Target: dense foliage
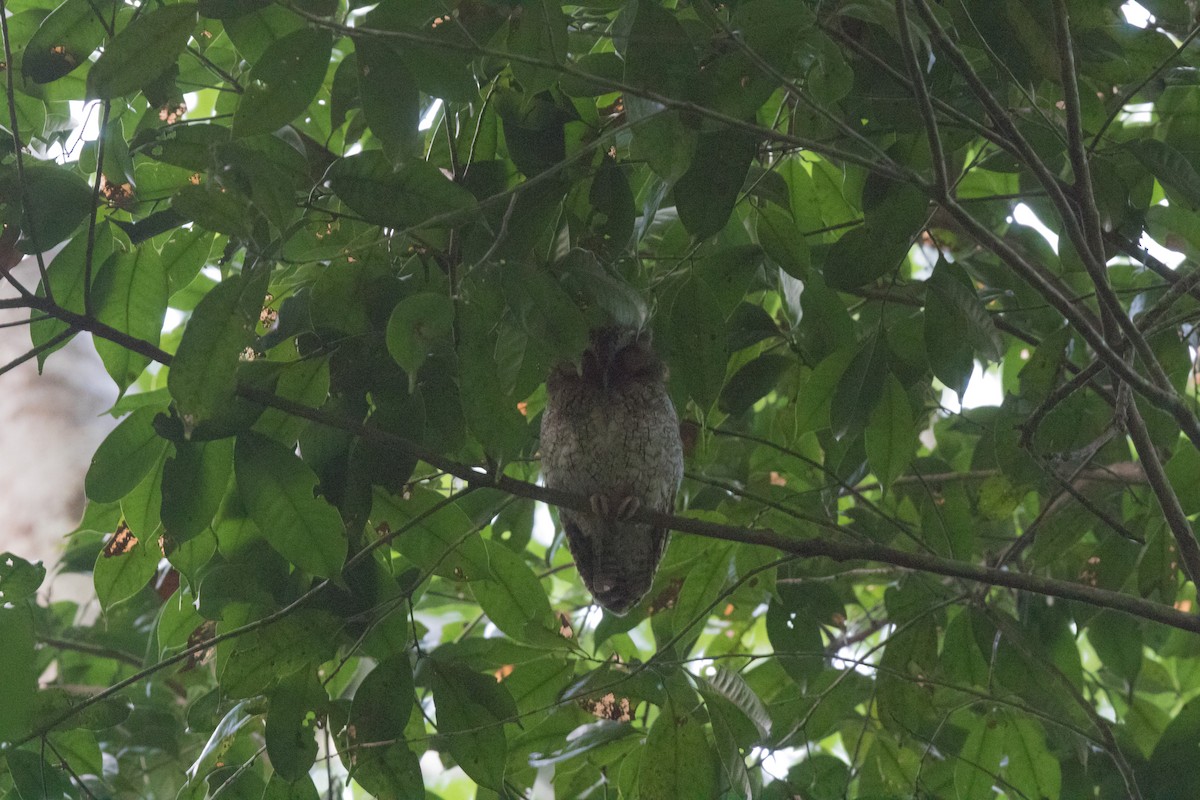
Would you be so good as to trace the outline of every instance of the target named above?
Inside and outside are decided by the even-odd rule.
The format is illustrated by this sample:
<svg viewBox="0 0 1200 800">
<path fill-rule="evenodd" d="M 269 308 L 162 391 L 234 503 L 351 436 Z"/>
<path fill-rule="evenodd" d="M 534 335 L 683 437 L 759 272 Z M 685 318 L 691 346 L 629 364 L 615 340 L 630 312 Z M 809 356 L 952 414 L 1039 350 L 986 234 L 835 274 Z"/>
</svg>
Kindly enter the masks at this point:
<svg viewBox="0 0 1200 800">
<path fill-rule="evenodd" d="M 87 331 L 122 396 L 86 479 L 88 510 L 67 543 L 63 570 L 92 572 L 99 608 L 39 600 L 45 569 L 9 554 L 0 566 L 0 797 L 311 798 L 350 785 L 353 797 L 904 798 L 1180 798 L 1200 795 L 1200 617 L 1194 616 L 1200 552 L 1189 515 L 1200 512 L 1200 427 L 1193 374 L 1200 271 L 1162 264 L 1154 242 L 1193 258 L 1200 248 L 1200 55 L 1191 0 L 1142 0 L 1142 9 L 1102 0 L 626 0 L 321 0 L 237 1 L 6 0 L 0 182 L 3 264 L 37 252 L 40 284 L 13 283 L 40 366 L 70 337 Z M 581 354 L 590 327 L 613 322 L 651 327 L 681 419 L 688 466 L 674 535 L 650 596 L 624 618 L 591 607 L 546 509 L 587 503 L 538 488 L 538 434 L 547 370 Z M 999 379 L 995 405 L 957 408 L 979 363 Z"/>
</svg>

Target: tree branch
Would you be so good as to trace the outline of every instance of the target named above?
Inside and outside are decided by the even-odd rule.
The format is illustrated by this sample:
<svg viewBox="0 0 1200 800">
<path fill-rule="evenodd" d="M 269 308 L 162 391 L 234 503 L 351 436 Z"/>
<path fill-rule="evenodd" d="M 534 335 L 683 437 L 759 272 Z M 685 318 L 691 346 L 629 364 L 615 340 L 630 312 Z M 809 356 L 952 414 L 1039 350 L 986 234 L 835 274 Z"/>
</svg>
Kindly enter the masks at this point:
<svg viewBox="0 0 1200 800">
<path fill-rule="evenodd" d="M 88 223 L 84 268 L 84 277 L 83 294 L 85 315 L 95 318 L 94 300 L 92 290 L 94 252 L 97 217 L 96 211 L 99 205 L 101 189 L 104 178 L 104 160 L 111 104 L 107 99 L 101 102 L 101 116 L 97 149 L 97 169 L 92 194 L 92 213 L 89 218 Z M 53 302 L 50 285 L 47 279 L 43 277 L 46 297 Z"/>
<path fill-rule="evenodd" d="M 1200 618 L 1135 596 L 1041 576 L 991 568 L 932 555 L 907 552 L 877 545 L 794 538 L 768 529 L 741 528 L 641 508 L 631 520 L 689 534 L 722 540 L 763 546 L 802 557 L 824 557 L 839 561 L 874 561 L 904 568 L 1081 602 L 1118 611 L 1200 634 Z M 539 486 L 482 468 L 453 461 L 394 434 L 249 387 L 240 387 L 239 396 L 298 417 L 352 433 L 374 443 L 390 446 L 416 457 L 472 486 L 488 487 L 553 505 L 583 511 L 590 511 L 590 503 L 586 497 Z"/>
<path fill-rule="evenodd" d="M 1135 403 L 1129 402 L 1126 411 L 1127 427 L 1150 485 L 1153 490 L 1177 544 L 1181 562 L 1185 572 L 1194 585 L 1200 588 L 1200 544 L 1176 494 L 1166 474 L 1142 416 Z"/>
<path fill-rule="evenodd" d="M 907 0 L 896 0 L 895 4 L 899 31 L 899 42 L 909 73 L 912 89 L 917 99 L 918 108 L 924 121 L 930 149 L 935 177 L 935 189 L 939 196 L 948 196 L 950 189 L 946 160 L 935 114 L 913 44 L 907 13 Z"/>
</svg>

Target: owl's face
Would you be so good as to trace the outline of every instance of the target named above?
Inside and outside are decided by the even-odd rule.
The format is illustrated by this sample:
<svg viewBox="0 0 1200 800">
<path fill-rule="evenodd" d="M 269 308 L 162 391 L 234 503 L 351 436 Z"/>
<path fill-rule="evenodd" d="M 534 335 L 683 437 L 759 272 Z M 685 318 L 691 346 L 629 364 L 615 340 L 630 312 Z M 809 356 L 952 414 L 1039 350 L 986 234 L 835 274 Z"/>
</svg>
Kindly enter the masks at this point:
<svg viewBox="0 0 1200 800">
<path fill-rule="evenodd" d="M 650 332 L 626 327 L 607 327 L 594 330 L 591 335 L 591 342 L 582 359 L 582 377 L 585 382 L 605 390 L 635 383 L 661 382 L 665 377 L 665 367 L 650 346 Z"/>
</svg>

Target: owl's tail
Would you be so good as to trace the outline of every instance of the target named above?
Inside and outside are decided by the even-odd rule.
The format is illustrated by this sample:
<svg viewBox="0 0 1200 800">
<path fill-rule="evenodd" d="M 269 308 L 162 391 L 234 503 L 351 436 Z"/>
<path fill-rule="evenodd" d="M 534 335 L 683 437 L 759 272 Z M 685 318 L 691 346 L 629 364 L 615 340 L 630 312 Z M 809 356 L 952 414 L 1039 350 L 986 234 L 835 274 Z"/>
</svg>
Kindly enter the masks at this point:
<svg viewBox="0 0 1200 800">
<path fill-rule="evenodd" d="M 596 601 L 611 613 L 623 616 L 644 597 L 651 587 L 666 541 L 667 531 L 645 525 L 598 518 L 592 515 L 573 516 L 564 524 L 567 540 L 581 577 Z"/>
</svg>

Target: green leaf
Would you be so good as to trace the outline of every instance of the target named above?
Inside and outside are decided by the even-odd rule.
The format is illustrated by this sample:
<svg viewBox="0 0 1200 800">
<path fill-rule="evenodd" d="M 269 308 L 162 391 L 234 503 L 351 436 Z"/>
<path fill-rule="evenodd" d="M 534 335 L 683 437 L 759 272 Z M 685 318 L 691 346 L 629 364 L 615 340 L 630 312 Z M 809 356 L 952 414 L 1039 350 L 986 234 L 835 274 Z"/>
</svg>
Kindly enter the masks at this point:
<svg viewBox="0 0 1200 800">
<path fill-rule="evenodd" d="M 230 191 L 212 181 L 206 181 L 198 185 L 184 185 L 172 199 L 171 211 L 208 232 L 225 234 L 232 237 L 247 238 L 252 235 L 256 213 L 248 197 L 237 191 Z"/>
<path fill-rule="evenodd" d="M 0 640 L 5 643 L 0 649 L 0 673 L 5 677 L 0 682 L 0 707 L 4 708 L 4 713 L 0 715 L 0 741 L 9 742 L 22 737 L 29 732 L 34 722 L 34 700 L 36 696 L 39 667 L 34 651 L 34 631 L 33 620 L 28 606 L 7 595 L 7 579 L 0 586 L 5 592 L 4 603 L 0 603 Z M 0 563 L 8 561 L 6 556 L 0 558 Z"/>
<path fill-rule="evenodd" d="M 372 748 L 353 757 L 352 761 L 355 765 L 350 776 L 375 798 L 397 798 L 421 797 L 425 795 L 424 780 L 418 756 L 401 739 L 383 747 Z"/>
<path fill-rule="evenodd" d="M 273 42 L 257 60 L 251 70 L 234 114 L 232 130 L 235 137 L 240 138 L 274 131 L 304 113 L 320 89 L 330 62 L 332 39 L 328 32 L 315 28 L 303 28 Z"/>
<path fill-rule="evenodd" d="M 168 302 L 167 277 L 157 253 L 152 247 L 144 246 L 127 253 L 115 253 L 101 267 L 92 290 L 99 321 L 138 340 L 157 346 Z M 122 344 L 98 337 L 93 340 L 106 368 L 122 395 L 150 363 L 149 356 L 137 354 Z"/>
<path fill-rule="evenodd" d="M 298 781 L 306 778 L 315 761 L 318 751 L 315 735 L 318 722 L 318 715 L 329 699 L 313 673 L 300 673 L 281 684 L 271 695 L 264 736 L 272 768 L 277 775 L 289 781 Z"/>
<path fill-rule="evenodd" d="M 1088 640 L 1096 651 L 1105 667 L 1132 685 L 1136 680 L 1142 667 L 1144 642 L 1141 627 L 1136 620 L 1123 614 L 1106 611 L 1093 619 L 1087 628 Z"/>
<path fill-rule="evenodd" d="M 834 391 L 830 408 L 830 424 L 835 438 L 840 439 L 859 432 L 866 426 L 883 393 L 886 380 L 889 376 L 887 347 L 881 336 L 873 335 L 864 344 L 843 372 Z"/>
<path fill-rule="evenodd" d="M 757 139 L 742 131 L 723 130 L 700 135 L 688 170 L 679 178 L 674 188 L 675 203 L 681 223 L 697 239 L 706 239 L 724 228 L 738 199 L 750 165 L 757 151 Z"/>
<path fill-rule="evenodd" d="M 1002 359 L 1004 351 L 1003 342 L 990 315 L 980 301 L 966 273 L 957 269 L 940 260 L 927 282 L 927 315 L 931 303 L 939 307 L 942 315 L 951 316 L 952 322 L 951 333 L 956 336 L 964 337 L 974 351 L 989 361 L 998 362 Z M 926 331 L 930 324 L 927 316 Z"/>
<path fill-rule="evenodd" d="M 252 345 L 266 287 L 267 272 L 252 277 L 244 274 L 224 279 L 200 301 L 186 327 L 168 375 L 168 387 L 186 423 L 191 425 L 216 416 L 233 401 L 237 383 L 236 373 L 242 353 Z"/>
<path fill-rule="evenodd" d="M 399 798 L 418 796 L 424 793 L 422 776 L 418 759 L 403 740 L 414 702 L 413 676 L 408 653 L 404 650 L 380 662 L 367 676 L 356 690 L 349 714 L 349 760 L 352 778 L 374 796 Z M 369 746 L 381 742 L 391 742 L 385 746 Z"/>
<path fill-rule="evenodd" d="M 48 283 L 55 302 L 61 307 L 78 314 L 84 313 L 84 290 L 87 236 L 76 236 L 69 241 L 47 266 Z M 30 335 L 34 348 L 40 348 L 55 337 L 69 329 L 65 323 L 34 311 L 31 315 Z M 114 243 L 110 226 L 98 223 L 93 244 L 93 263 L 96 267 L 104 263 L 113 250 Z M 40 351 L 38 357 L 39 372 L 43 367 L 48 356 L 65 345 L 65 341 L 61 344 Z M 37 295 L 42 298 L 46 296 L 46 283 L 39 283 Z M 97 270 L 93 270 L 93 283 Z"/>
<path fill-rule="evenodd" d="M 1166 474 L 1177 494 L 1184 511 L 1189 515 L 1200 512 L 1200 482 L 1195 479 L 1200 472 L 1200 450 L 1191 446 L 1180 446 L 1165 466 Z"/>
<path fill-rule="evenodd" d="M 508 47 L 511 52 L 553 64 L 559 64 L 567 61 L 568 43 L 568 27 L 561 3 L 556 0 L 531 0 L 516 7 L 509 21 Z M 557 84 L 561 73 L 552 67 L 542 67 L 513 59 L 510 63 L 512 72 L 527 93 L 534 94 L 549 89 Z"/>
<path fill-rule="evenodd" d="M 211 232 L 195 229 L 180 229 L 164 244 L 161 253 L 161 267 L 167 276 L 170 294 L 174 297 L 191 283 L 206 263 L 213 244 L 214 236 Z"/>
<path fill-rule="evenodd" d="M 417 371 L 425 361 L 427 356 L 436 345 L 448 339 L 454 322 L 454 306 L 446 295 L 424 292 L 407 297 L 401 301 L 392 312 L 387 325 L 386 342 L 388 350 L 397 363 L 409 373 L 410 387 L 415 385 Z"/>
<path fill-rule="evenodd" d="M 675 636 L 689 629 L 694 637 L 703 631 L 703 624 L 719 594 L 729 582 L 731 577 L 731 558 L 732 546 L 725 543 L 714 543 L 689 570 L 684 580 L 672 612 L 672 626 Z"/>
<path fill-rule="evenodd" d="M 172 650 L 176 652 L 185 648 L 195 631 L 206 620 L 196 611 L 194 594 L 182 588 L 177 590 L 164 604 L 156 625 L 156 641 L 160 658 Z"/>
<path fill-rule="evenodd" d="M 719 695 L 736 707 L 755 728 L 760 739 L 765 739 L 770 735 L 772 721 L 767 709 L 762 700 L 739 673 L 719 666 L 705 681 L 710 691 Z"/>
<path fill-rule="evenodd" d="M 45 84 L 65 76 L 84 63 L 101 43 L 106 33 L 104 25 L 116 4 L 114 0 L 67 0 L 47 15 L 27 45 L 21 62 L 23 76 L 39 84 Z"/>
<path fill-rule="evenodd" d="M 339 573 L 346 557 L 347 543 L 345 527 L 337 510 L 313 494 L 317 479 L 310 469 L 290 450 L 271 440 L 248 433 L 238 436 L 234 454 L 235 474 L 239 493 L 249 514 L 274 549 L 298 567 L 318 577 L 331 578 Z"/>
<path fill-rule="evenodd" d="M 54 768 L 39 754 L 28 750 L 11 750 L 6 755 L 7 765 L 15 790 L 14 794 L 21 800 L 28 798 L 36 798 L 40 800 L 67 800 L 77 796 L 68 776 L 65 772 Z"/>
<path fill-rule="evenodd" d="M 672 384 L 672 390 L 681 390 L 684 397 L 690 397 L 703 409 L 710 407 L 719 394 L 724 381 L 727 357 L 723 316 L 707 287 L 698 280 L 688 280 L 680 289 L 675 298 L 669 317 L 670 343 L 669 360 L 675 370 L 676 377 Z"/>
<path fill-rule="evenodd" d="M 647 798 L 693 798 L 703 800 L 716 797 L 718 788 L 716 762 L 704 733 L 703 725 L 696 717 L 669 703 L 662 708 L 649 733 L 637 780 L 639 796 Z"/>
<path fill-rule="evenodd" d="M 961 398 L 970 380 L 974 367 L 974 349 L 969 339 L 960 328 L 963 322 L 962 316 L 953 302 L 947 298 L 947 293 L 930 290 L 927 294 L 923 322 L 924 338 L 927 358 L 934 376 Z M 956 282 L 951 277 L 946 284 Z M 940 263 L 934 273 L 940 268 Z"/>
<path fill-rule="evenodd" d="M 104 611 L 108 613 L 118 604 L 132 597 L 146 587 L 156 571 L 162 555 L 156 536 L 145 539 L 136 539 L 129 549 L 110 555 L 102 551 L 97 558 L 94 569 L 94 582 L 97 596 Z M 126 528 L 115 536 L 133 537 Z"/>
<path fill-rule="evenodd" d="M 229 486 L 233 465 L 233 439 L 220 439 L 206 442 L 176 442 L 174 456 L 166 461 L 163 469 L 161 518 L 166 536 L 173 545 L 179 545 L 191 539 L 210 527 Z"/>
<path fill-rule="evenodd" d="M 359 80 L 359 92 L 367 124 L 382 144 L 384 151 L 394 163 L 399 164 L 419 151 L 421 136 L 418 130 L 421 114 L 421 94 L 398 48 L 382 38 L 362 37 L 355 41 L 356 64 Z M 373 13 L 367 15 L 366 25 L 371 28 Z"/>
<path fill-rule="evenodd" d="M 275 395 L 301 404 L 305 406 L 318 408 L 324 405 L 329 396 L 330 382 L 329 360 L 324 358 L 312 358 L 290 364 L 282 370 L 275 385 Z M 304 419 L 273 408 L 267 408 L 255 423 L 253 430 L 288 445 L 294 444 L 310 423 Z"/>
<path fill-rule="evenodd" d="M 916 445 L 916 432 L 908 397 L 895 375 L 888 374 L 879 403 L 871 414 L 869 423 L 865 431 L 865 442 L 867 457 L 872 471 L 883 486 L 887 487 L 904 472 L 915 455 Z"/>
<path fill-rule="evenodd" d="M 720 310 L 723 318 L 728 318 L 744 299 L 759 275 L 763 259 L 762 249 L 753 245 L 742 245 L 731 247 L 722 247 L 711 251 L 692 268 L 692 276 L 702 282 Z"/>
<path fill-rule="evenodd" d="M 1036 403 L 1044 400 L 1054 388 L 1064 367 L 1064 352 L 1070 337 L 1071 330 L 1065 327 L 1048 336 L 1044 337 L 1020 371 L 1019 376 L 1020 394 L 1023 400 Z"/>
<path fill-rule="evenodd" d="M 993 796 L 992 789 L 1004 752 L 1005 730 L 996 718 L 989 715 L 973 719 L 966 739 L 959 753 L 959 760 L 955 762 L 954 775 L 954 786 L 958 797 L 965 799 L 986 798 Z"/>
<path fill-rule="evenodd" d="M 332 655 L 335 647 L 336 623 L 325 612 L 301 609 L 291 615 L 251 632 L 238 637 L 221 670 L 221 689 L 228 697 L 241 698 L 256 695 L 294 675 L 305 668 L 312 668 Z"/>
<path fill-rule="evenodd" d="M 403 502 L 380 489 L 375 492 L 370 521 L 377 526 L 383 523 L 389 531 L 405 531 L 398 537 L 396 546 L 405 557 L 423 569 L 456 580 L 476 581 L 491 575 L 486 545 L 477 532 L 471 532 L 470 518 L 455 504 L 435 512 L 426 514 L 443 499 L 438 493 L 415 487 Z"/>
<path fill-rule="evenodd" d="M 130 704 L 125 700 L 111 696 L 78 709 L 81 700 L 64 689 L 52 687 L 38 691 L 35 697 L 35 717 L 44 724 L 64 716 L 63 720 L 54 726 L 53 730 L 60 731 L 79 729 L 98 731 L 120 725 L 130 716 Z"/>
<path fill-rule="evenodd" d="M 500 630 L 512 639 L 542 646 L 564 645 L 566 640 L 557 633 L 557 627 L 546 592 L 528 564 L 508 547 L 497 542 L 484 540 L 492 577 L 471 583 L 471 590 L 481 609 Z"/>
<path fill-rule="evenodd" d="M 665 182 L 659 185 L 658 190 L 663 194 L 689 170 L 696 152 L 699 134 L 693 129 L 684 124 L 679 113 L 659 110 L 654 106 L 648 106 L 646 110 L 650 115 L 636 122 L 633 128 L 634 136 L 630 146 L 631 157 L 646 161 L 652 170 Z M 632 102 L 631 109 L 638 107 L 638 103 Z"/>
<path fill-rule="evenodd" d="M 1006 761 L 1004 772 L 1005 779 L 1017 790 L 1032 798 L 1053 798 L 1061 796 L 1062 772 L 1058 758 L 1047 749 L 1043 727 L 1035 720 L 1016 714 L 1008 714 L 1004 728 L 1005 738 L 1003 750 Z"/>
<path fill-rule="evenodd" d="M 122 513 L 126 524 L 135 536 L 144 539 L 157 539 L 161 533 L 160 509 L 162 504 L 161 487 L 161 476 L 162 460 L 160 460 L 144 479 L 120 501 Z"/>
<path fill-rule="evenodd" d="M 624 59 L 624 82 L 671 97 L 683 99 L 700 78 L 697 59 L 686 32 L 674 14 L 656 3 L 639 1 L 625 5 L 618 20 L 618 31 L 626 31 L 625 35 L 618 38 L 616 44 Z M 631 105 L 632 119 L 640 119 L 657 110 L 657 104 L 632 96 L 626 99 Z"/>
<path fill-rule="evenodd" d="M 842 795 L 842 790 L 838 788 L 846 786 L 850 780 L 850 771 L 843 761 L 831 755 L 820 753 L 814 753 L 788 771 L 787 782 L 801 792 L 803 797 L 815 800 L 838 800 Z"/>
<path fill-rule="evenodd" d="M 46 569 L 41 561 L 32 563 L 10 552 L 0 553 L 0 601 L 13 604 L 34 594 L 42 583 L 46 576 Z"/>
<path fill-rule="evenodd" d="M 72 168 L 34 162 L 24 166 L 24 184 L 19 179 L 15 167 L 11 165 L 0 166 L 0 221 L 22 232 L 16 248 L 25 253 L 44 252 L 70 236 L 92 210 L 92 192 L 87 182 Z"/>
<path fill-rule="evenodd" d="M 432 687 L 439 733 L 444 739 L 446 748 L 466 774 L 479 785 L 499 791 L 503 785 L 508 746 L 503 724 L 505 719 L 516 717 L 517 710 L 506 688 L 492 676 L 479 674 L 457 664 L 436 659 L 430 661 Z"/>
<path fill-rule="evenodd" d="M 618 723 L 611 720 L 603 719 L 596 722 L 581 726 L 571 731 L 564 746 L 550 751 L 534 751 L 530 757 L 530 765 L 536 767 L 551 766 L 568 762 L 611 743 L 636 734 L 630 725 Z"/>
<path fill-rule="evenodd" d="M 416 699 L 409 653 L 403 651 L 388 658 L 376 665 L 358 687 L 355 692 L 349 715 L 349 724 L 354 727 L 352 743 L 360 746 L 368 743 L 385 741 L 402 737 Z M 355 768 L 360 762 L 356 760 L 362 757 L 369 749 L 361 749 L 356 757 Z"/>
<path fill-rule="evenodd" d="M 718 407 L 723 411 L 733 416 L 737 416 L 749 410 L 752 406 L 775 388 L 781 378 L 795 363 L 787 357 L 771 354 L 766 354 L 746 364 L 733 375 L 723 389 L 718 400 Z"/>
<path fill-rule="evenodd" d="M 371 222 L 393 228 L 421 227 L 437 216 L 452 215 L 456 221 L 464 219 L 476 203 L 470 192 L 454 183 L 436 167 L 424 161 L 410 160 L 394 168 L 380 151 L 368 151 L 336 161 L 327 173 L 334 191 L 348 206 Z"/>
<path fill-rule="evenodd" d="M 87 78 L 87 97 L 108 100 L 130 94 L 152 83 L 175 62 L 186 45 L 197 19 L 197 6 L 193 3 L 182 3 L 173 5 L 156 7 L 135 18 L 108 43 L 99 59 L 93 64 Z"/>
<path fill-rule="evenodd" d="M 495 355 L 496 333 L 494 322 L 481 314 L 467 312 L 460 317 L 461 327 L 458 351 L 461 384 L 473 388 L 461 396 L 466 424 L 490 457 L 504 461 L 517 457 L 531 436 L 526 420 L 517 409 L 517 403 L 525 399 L 512 396 L 497 380 Z"/>
<path fill-rule="evenodd" d="M 822 639 L 818 622 L 803 605 L 801 593 L 797 590 L 785 589 L 781 586 L 779 596 L 772 599 L 766 614 L 766 630 L 769 641 L 778 654 L 779 662 L 785 672 L 802 686 L 821 672 L 824 667 Z"/>
<path fill-rule="evenodd" d="M 757 217 L 755 231 L 759 243 L 770 258 L 784 271 L 798 280 L 807 280 L 811 259 L 807 241 L 790 215 L 784 210 L 774 205 L 765 205 L 757 209 Z"/>
<path fill-rule="evenodd" d="M 1165 142 L 1154 139 L 1134 139 L 1123 144 L 1155 177 L 1167 191 L 1173 202 L 1178 202 L 1193 211 L 1200 210 L 1200 175 L 1193 164 L 1175 148 Z"/>
<path fill-rule="evenodd" d="M 388 0 L 375 6 L 366 17 L 364 27 L 418 36 L 421 40 L 407 39 L 396 50 L 419 88 L 427 95 L 455 103 L 469 103 L 479 99 L 478 87 L 472 66 L 472 48 L 478 40 L 472 38 L 472 32 L 488 37 L 495 28 L 490 28 L 485 33 L 470 23 L 449 25 L 443 24 L 444 7 L 424 0 L 420 2 L 404 2 L 400 0 Z"/>
<path fill-rule="evenodd" d="M 606 156 L 601 163 L 589 188 L 589 203 L 598 214 L 596 230 L 616 247 L 625 247 L 633 233 L 637 212 L 634 198 L 626 172 L 614 159 Z"/>
<path fill-rule="evenodd" d="M 1138 772 L 1139 785 L 1146 797 L 1184 797 L 1200 789 L 1200 761 L 1196 757 L 1196 744 L 1200 739 L 1200 698 L 1192 698 L 1175 715 L 1157 742 L 1149 759 Z"/>
<path fill-rule="evenodd" d="M 829 250 L 822 271 L 828 286 L 844 290 L 857 288 L 893 271 L 905 258 L 925 221 L 928 205 L 927 197 L 916 187 L 872 175 L 863 190 L 864 224 L 845 233 Z"/>
<path fill-rule="evenodd" d="M 850 230 L 829 248 L 822 267 L 822 274 L 827 284 L 833 289 L 846 290 L 858 288 L 894 271 L 909 250 L 909 241 L 880 240 L 864 227 L 858 227 Z"/>
<path fill-rule="evenodd" d="M 94 454 L 85 479 L 85 492 L 90 499 L 97 502 L 108 503 L 119 501 L 139 484 L 161 459 L 169 443 L 159 437 L 153 426 L 153 420 L 161 409 L 157 406 L 146 406 L 133 412 L 108 435 Z"/>
<path fill-rule="evenodd" d="M 797 435 L 812 431 L 820 431 L 829 428 L 833 398 L 841 379 L 853 357 L 849 351 L 838 351 L 825 358 L 801 382 L 797 397 L 796 428 Z"/>
</svg>

